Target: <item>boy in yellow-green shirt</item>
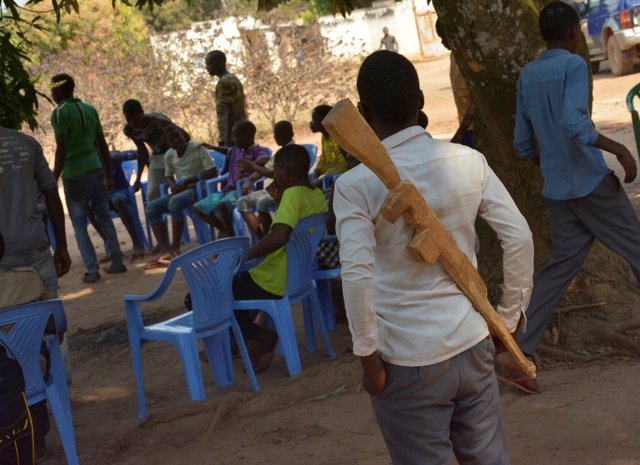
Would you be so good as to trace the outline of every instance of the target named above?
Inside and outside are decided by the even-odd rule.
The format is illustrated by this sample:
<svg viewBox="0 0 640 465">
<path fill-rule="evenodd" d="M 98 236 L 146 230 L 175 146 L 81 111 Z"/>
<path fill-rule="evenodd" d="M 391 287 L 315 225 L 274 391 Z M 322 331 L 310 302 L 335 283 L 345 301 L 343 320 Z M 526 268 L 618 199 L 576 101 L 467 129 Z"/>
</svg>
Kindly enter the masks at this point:
<svg viewBox="0 0 640 465">
<path fill-rule="evenodd" d="M 293 230 L 301 219 L 308 216 L 329 211 L 323 192 L 311 186 L 308 176 L 309 160 L 306 150 L 303 146 L 292 144 L 284 147 L 275 154 L 274 171 L 274 180 L 282 194 L 279 206 L 274 217 L 269 233 L 249 250 L 248 260 L 265 257 L 263 261 L 248 272 L 238 273 L 234 278 L 233 287 L 234 297 L 239 300 L 268 299 L 280 299 L 286 294 L 287 260 L 285 247 Z M 258 311 L 236 311 L 235 315 L 244 337 L 255 371 L 261 371 L 267 368 L 273 358 L 278 335 L 275 331 L 262 328 L 253 322 Z"/>
</svg>

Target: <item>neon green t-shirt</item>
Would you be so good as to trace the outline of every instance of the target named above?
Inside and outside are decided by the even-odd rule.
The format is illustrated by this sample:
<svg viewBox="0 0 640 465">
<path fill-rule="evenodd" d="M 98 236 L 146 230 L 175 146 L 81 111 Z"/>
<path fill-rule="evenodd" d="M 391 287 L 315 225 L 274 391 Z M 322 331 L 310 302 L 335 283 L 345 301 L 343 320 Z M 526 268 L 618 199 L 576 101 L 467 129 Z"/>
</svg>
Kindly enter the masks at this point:
<svg viewBox="0 0 640 465">
<path fill-rule="evenodd" d="M 96 137 L 104 134 L 98 114 L 94 107 L 76 98 L 69 98 L 62 101 L 54 110 L 51 116 L 51 122 L 56 137 L 67 137 L 67 151 L 61 175 L 64 180 L 76 177 L 88 172 L 102 167 L 102 161 L 96 147 Z"/>
<path fill-rule="evenodd" d="M 277 224 L 285 224 L 293 229 L 302 218 L 312 215 L 327 212 L 328 208 L 326 200 L 321 190 L 302 186 L 296 186 L 286 189 L 283 193 L 281 201 L 274 217 L 272 227 Z M 255 283 L 263 289 L 275 295 L 284 296 L 286 292 L 287 260 L 285 247 L 281 247 L 267 256 L 262 262 L 250 271 L 250 275 Z"/>
</svg>

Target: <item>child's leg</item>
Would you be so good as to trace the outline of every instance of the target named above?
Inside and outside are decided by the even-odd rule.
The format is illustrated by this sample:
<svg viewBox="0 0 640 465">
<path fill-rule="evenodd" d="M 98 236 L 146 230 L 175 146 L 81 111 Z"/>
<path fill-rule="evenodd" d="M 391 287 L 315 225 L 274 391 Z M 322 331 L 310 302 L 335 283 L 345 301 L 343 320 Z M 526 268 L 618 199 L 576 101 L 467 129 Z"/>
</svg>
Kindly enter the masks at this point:
<svg viewBox="0 0 640 465">
<path fill-rule="evenodd" d="M 110 194 L 110 202 L 114 209 L 118 214 L 127 231 L 131 238 L 134 250 L 142 250 L 143 248 L 138 239 L 135 229 L 133 218 L 130 210 L 129 209 L 128 197 L 129 193 L 125 190 L 121 191 L 117 191 Z"/>
<path fill-rule="evenodd" d="M 269 195 L 261 197 L 257 202 L 258 218 L 260 225 L 261 232 L 258 236 L 260 238 L 267 234 L 270 228 L 272 221 L 271 212 L 276 210 L 276 203 L 274 199 Z"/>
<path fill-rule="evenodd" d="M 253 233 L 258 234 L 258 230 L 260 225 L 256 216 L 253 212 L 256 210 L 256 201 L 258 197 L 258 191 L 250 194 L 240 197 L 237 202 L 237 208 L 246 223 L 248 227 Z"/>
<path fill-rule="evenodd" d="M 221 199 L 216 212 L 223 226 L 222 232 L 228 237 L 232 237 L 234 234 L 232 222 L 232 212 L 236 205 L 237 201 L 237 197 L 235 191 L 232 191 L 225 194 Z"/>
<path fill-rule="evenodd" d="M 156 239 L 161 253 L 170 253 L 170 247 L 167 227 L 163 219 L 163 214 L 168 213 L 169 209 L 170 196 L 164 196 L 150 202 L 146 205 L 147 220 L 151 226 L 151 229 Z"/>
<path fill-rule="evenodd" d="M 606 246 L 626 260 L 631 267 L 637 280 L 640 284 L 640 222 L 616 175 L 610 174 L 587 196 L 573 201 L 575 212 L 582 222 L 593 234 L 599 240 Z"/>
<path fill-rule="evenodd" d="M 184 210 L 192 206 L 196 197 L 195 189 L 188 189 L 186 190 L 172 195 L 168 205 L 168 209 L 172 217 L 172 248 L 171 252 L 175 255 L 179 255 L 183 230 L 185 223 L 185 219 Z"/>
<path fill-rule="evenodd" d="M 221 231 L 224 226 L 219 219 L 214 215 L 218 204 L 224 195 L 225 194 L 217 192 L 210 195 L 204 199 L 197 202 L 193 205 L 195 214 L 202 220 L 211 226 Z"/>
</svg>

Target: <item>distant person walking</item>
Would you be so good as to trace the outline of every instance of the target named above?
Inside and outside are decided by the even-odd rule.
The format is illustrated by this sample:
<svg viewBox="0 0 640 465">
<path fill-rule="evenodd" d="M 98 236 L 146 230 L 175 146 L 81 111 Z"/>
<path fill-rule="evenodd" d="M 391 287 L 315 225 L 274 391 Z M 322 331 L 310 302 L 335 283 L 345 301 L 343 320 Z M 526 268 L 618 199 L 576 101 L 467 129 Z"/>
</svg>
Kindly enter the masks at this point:
<svg viewBox="0 0 640 465">
<path fill-rule="evenodd" d="M 88 218 L 92 211 L 104 234 L 104 242 L 107 255 L 111 261 L 111 265 L 103 270 L 110 274 L 126 272 L 115 228 L 109 210 L 108 190 L 113 190 L 114 185 L 112 177 L 109 152 L 97 111 L 94 107 L 74 97 L 75 84 L 73 78 L 65 73 L 51 77 L 51 95 L 57 106 L 52 113 L 51 122 L 56 140 L 55 163 L 53 173 L 55 180 L 62 176 L 66 202 L 77 242 L 86 270 L 82 278 L 84 283 L 94 283 L 101 278 L 95 249 L 87 231 Z"/>
<path fill-rule="evenodd" d="M 211 76 L 218 76 L 218 80 L 215 91 L 215 97 L 218 132 L 218 145 L 222 147 L 233 147 L 232 130 L 236 122 L 247 119 L 245 97 L 242 84 L 238 78 L 226 69 L 226 56 L 222 51 L 214 50 L 207 54 L 205 60 L 206 69 Z"/>
<path fill-rule="evenodd" d="M 398 44 L 396 39 L 394 35 L 389 34 L 389 31 L 387 27 L 383 27 L 383 36 L 381 40 L 379 49 L 383 49 L 398 52 Z"/>
</svg>

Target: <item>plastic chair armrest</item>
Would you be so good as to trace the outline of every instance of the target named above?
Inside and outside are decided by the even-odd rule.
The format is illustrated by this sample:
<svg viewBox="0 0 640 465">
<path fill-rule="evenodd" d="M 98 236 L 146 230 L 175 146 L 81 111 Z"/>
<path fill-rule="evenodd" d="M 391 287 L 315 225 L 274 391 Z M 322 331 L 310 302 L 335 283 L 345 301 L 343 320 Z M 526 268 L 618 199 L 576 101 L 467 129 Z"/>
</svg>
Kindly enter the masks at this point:
<svg viewBox="0 0 640 465">
<path fill-rule="evenodd" d="M 228 174 L 224 174 L 224 175 L 216 177 L 217 178 L 207 179 L 205 183 L 207 195 L 220 191 L 220 185 L 227 182 L 228 178 Z"/>
</svg>

